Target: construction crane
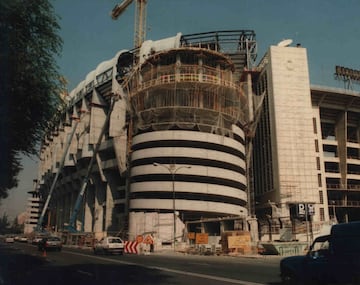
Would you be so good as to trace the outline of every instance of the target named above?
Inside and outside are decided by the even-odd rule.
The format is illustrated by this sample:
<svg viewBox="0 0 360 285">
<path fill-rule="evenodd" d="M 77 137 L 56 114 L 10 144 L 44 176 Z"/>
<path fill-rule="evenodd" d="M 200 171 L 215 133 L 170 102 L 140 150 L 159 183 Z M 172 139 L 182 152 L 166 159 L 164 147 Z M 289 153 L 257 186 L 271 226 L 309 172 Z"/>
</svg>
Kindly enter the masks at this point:
<svg viewBox="0 0 360 285">
<path fill-rule="evenodd" d="M 93 166 L 97 158 L 98 153 L 101 142 L 104 135 L 109 122 L 110 118 L 116 99 L 112 97 L 112 101 L 105 121 L 94 149 L 93 155 L 89 163 L 86 174 L 82 182 L 81 188 L 78 195 L 74 208 L 69 221 L 69 225 L 66 227 L 68 231 L 73 233 L 77 232 L 76 225 L 77 216 L 89 181 Z M 139 48 L 144 41 L 145 37 L 146 15 L 146 6 L 147 0 L 136 0 L 135 17 L 135 23 L 134 44 L 135 48 Z M 134 0 L 125 0 L 120 4 L 116 5 L 112 10 L 111 15 L 114 20 L 118 18 Z"/>
<path fill-rule="evenodd" d="M 33 229 L 37 232 L 43 231 L 43 230 L 42 226 L 47 209 L 57 182 L 61 172 L 64 166 L 66 157 L 68 156 L 68 152 L 73 138 L 79 123 L 79 119 L 76 119 L 70 135 L 67 140 L 64 151 L 62 155 L 59 167 L 57 170 L 55 177 L 52 182 L 49 192 L 48 196 L 44 205 L 43 208 L 42 212 L 38 220 L 37 226 Z"/>
<path fill-rule="evenodd" d="M 72 213 L 70 217 L 69 224 L 66 228 L 68 231 L 73 233 L 77 232 L 76 225 L 77 216 L 79 212 L 80 206 L 84 196 L 90 177 L 94 164 L 97 158 L 98 153 L 101 142 L 104 135 L 109 122 L 112 111 L 115 103 L 118 98 L 113 98 L 104 124 L 101 131 L 93 153 L 93 155 L 89 163 L 86 174 L 84 178 Z M 135 48 L 139 48 L 143 42 L 145 38 L 146 14 L 146 6 L 147 0 L 136 0 L 135 20 L 135 24 L 134 43 Z M 121 3 L 115 6 L 111 13 L 112 19 L 117 19 L 126 9 L 134 0 L 126 0 Z"/>
<path fill-rule="evenodd" d="M 136 4 L 135 11 L 135 17 L 134 40 L 134 46 L 135 48 L 139 48 L 144 41 L 145 40 L 146 32 L 146 8 L 147 0 L 135 0 Z M 126 9 L 134 0 L 124 0 L 121 4 L 117 4 L 113 9 L 111 13 L 112 19 L 116 20 Z"/>
<path fill-rule="evenodd" d="M 93 152 L 93 154 L 87 168 L 87 171 L 85 176 L 83 179 L 81 187 L 72 213 L 70 217 L 69 224 L 66 228 L 69 232 L 73 233 L 77 232 L 76 222 L 77 218 L 83 198 L 89 182 L 93 167 L 97 157 L 100 147 L 103 138 L 107 129 L 114 106 L 118 98 L 111 97 L 110 107 L 106 116 L 105 121 L 103 125 Z"/>
</svg>

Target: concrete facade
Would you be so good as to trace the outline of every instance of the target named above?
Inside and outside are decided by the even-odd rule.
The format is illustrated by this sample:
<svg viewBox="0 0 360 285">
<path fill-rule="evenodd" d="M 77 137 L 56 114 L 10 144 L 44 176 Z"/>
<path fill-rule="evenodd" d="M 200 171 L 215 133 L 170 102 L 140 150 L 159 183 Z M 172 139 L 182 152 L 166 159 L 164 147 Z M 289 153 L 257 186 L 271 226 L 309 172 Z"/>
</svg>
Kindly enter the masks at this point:
<svg viewBox="0 0 360 285">
<path fill-rule="evenodd" d="M 271 46 L 259 66 L 262 66 L 256 88 L 257 96 L 264 96 L 264 102 L 255 139 L 253 156 L 254 170 L 254 184 L 256 211 L 260 226 L 260 240 L 281 238 L 281 230 L 288 227 L 300 240 L 320 233 L 327 223 L 342 222 L 359 219 L 359 195 L 358 186 L 360 179 L 358 168 L 359 162 L 359 93 L 344 90 L 310 86 L 306 49 L 300 46 L 296 47 Z M 298 215 L 299 205 L 311 205 L 311 215 L 306 217 Z M 348 172 L 353 169 L 353 176 Z M 353 155 L 349 161 L 350 152 Z M 350 129 L 352 136 L 348 135 Z"/>
<path fill-rule="evenodd" d="M 233 53 L 222 51 L 215 37 L 206 43 L 194 42 L 193 38 L 180 35 L 158 41 L 146 41 L 138 52 L 139 60 L 137 65 L 133 65 L 134 53 L 122 50 L 112 59 L 102 63 L 66 97 L 67 106 L 56 115 L 53 126 L 44 138 L 40 153 L 39 181 L 34 190 L 46 198 L 56 172 L 62 172 L 50 203 L 52 225 L 59 231 L 64 230 L 68 224 L 86 174 L 86 169 L 92 156 L 112 99 L 117 99 L 96 158 L 76 221 L 76 230 L 94 233 L 97 238 L 107 235 L 119 235 L 131 239 L 149 232 L 161 243 L 186 240 L 186 232 L 207 232 L 218 236 L 225 230 L 252 230 L 252 240 L 270 239 L 282 229 L 302 227 L 303 221 L 295 217 L 297 204 L 313 204 L 315 211 L 311 218 L 313 233 L 336 216 L 338 220 L 357 219 L 359 210 L 354 206 L 348 213 L 349 201 L 359 201 L 358 188 L 360 184 L 359 158 L 359 93 L 346 94 L 346 103 L 343 97 L 344 90 L 329 90 L 310 87 L 306 47 L 271 46 L 259 65 L 249 65 L 251 52 L 237 47 Z M 64 167 L 60 168 L 65 146 L 76 125 L 75 134 L 64 162 Z M 337 98 L 345 103 L 340 109 Z M 254 148 L 247 147 L 252 139 Z M 333 109 L 337 109 L 336 115 L 330 115 Z"/>
</svg>

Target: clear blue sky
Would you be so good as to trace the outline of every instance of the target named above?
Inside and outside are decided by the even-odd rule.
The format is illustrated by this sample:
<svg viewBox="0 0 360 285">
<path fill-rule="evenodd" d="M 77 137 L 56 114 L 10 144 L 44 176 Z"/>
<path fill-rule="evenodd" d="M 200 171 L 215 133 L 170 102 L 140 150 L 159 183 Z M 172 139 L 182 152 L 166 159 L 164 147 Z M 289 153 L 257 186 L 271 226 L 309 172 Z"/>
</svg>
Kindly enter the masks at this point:
<svg viewBox="0 0 360 285">
<path fill-rule="evenodd" d="M 195 0 L 148 0 L 147 9 L 147 39 L 155 40 L 175 35 L 179 32 L 186 34 L 222 30 L 253 29 L 256 34 L 258 45 L 258 60 L 262 57 L 270 45 L 274 45 L 284 39 L 293 39 L 295 43 L 301 43 L 308 51 L 311 84 L 321 85 L 342 88 L 343 84 L 335 81 L 333 76 L 336 64 L 355 69 L 360 69 L 359 55 L 360 45 L 360 0 Z M 56 13 L 61 17 L 60 24 L 62 29 L 60 34 L 64 42 L 62 55 L 58 60 L 60 71 L 69 82 L 69 92 L 92 71 L 100 62 L 113 58 L 118 50 L 133 48 L 134 16 L 134 2 L 117 21 L 111 19 L 110 12 L 114 6 L 123 0 L 58 0 L 53 2 Z M 27 196 L 26 191 L 32 190 L 32 180 L 36 178 L 37 168 L 36 162 L 27 158 L 24 161 L 24 170 L 20 176 L 20 184 L 18 188 L 13 190 L 9 198 L 2 202 L 0 214 L 4 211 L 12 217 L 25 210 Z"/>
</svg>

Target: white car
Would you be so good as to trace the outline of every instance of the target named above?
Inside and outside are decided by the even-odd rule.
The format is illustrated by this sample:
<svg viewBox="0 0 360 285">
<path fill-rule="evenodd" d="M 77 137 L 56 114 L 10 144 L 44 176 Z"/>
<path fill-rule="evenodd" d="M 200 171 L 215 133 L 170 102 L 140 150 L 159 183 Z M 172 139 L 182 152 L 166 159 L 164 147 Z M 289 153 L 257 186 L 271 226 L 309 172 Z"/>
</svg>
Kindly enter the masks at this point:
<svg viewBox="0 0 360 285">
<path fill-rule="evenodd" d="M 5 237 L 5 242 L 8 243 L 14 243 L 15 240 L 14 237 L 8 236 L 9 237 Z"/>
<path fill-rule="evenodd" d="M 20 242 L 24 242 L 22 243 L 28 242 L 28 238 L 24 236 L 20 237 L 19 237 L 18 241 Z"/>
<path fill-rule="evenodd" d="M 122 239 L 118 237 L 113 237 L 109 236 L 111 237 L 105 237 L 103 238 L 99 241 L 94 244 L 94 252 L 95 254 L 99 253 L 108 254 L 121 254 L 121 256 L 124 252 L 124 243 Z"/>
<path fill-rule="evenodd" d="M 43 236 L 35 236 L 32 240 L 32 244 L 36 245 L 45 237 Z"/>
</svg>

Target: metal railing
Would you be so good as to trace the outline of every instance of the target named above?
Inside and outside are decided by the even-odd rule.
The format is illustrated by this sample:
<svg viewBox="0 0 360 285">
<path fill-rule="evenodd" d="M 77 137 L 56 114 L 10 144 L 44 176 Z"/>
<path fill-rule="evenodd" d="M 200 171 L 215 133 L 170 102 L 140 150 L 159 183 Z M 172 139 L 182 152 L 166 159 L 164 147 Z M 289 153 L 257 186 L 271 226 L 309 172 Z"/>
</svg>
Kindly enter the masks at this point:
<svg viewBox="0 0 360 285">
<path fill-rule="evenodd" d="M 136 93 L 155 86 L 167 84 L 171 84 L 183 82 L 196 83 L 204 83 L 222 86 L 240 90 L 239 86 L 227 78 L 226 74 L 222 71 L 219 72 L 215 69 L 207 67 L 202 67 L 200 73 L 198 64 L 193 66 L 187 66 L 186 68 L 182 68 L 178 71 L 173 70 L 167 68 L 167 74 L 160 74 L 155 77 L 151 75 L 151 78 L 143 80 L 136 88 Z M 143 74 L 143 78 L 147 78 L 146 74 Z"/>
<path fill-rule="evenodd" d="M 349 190 L 359 190 L 360 192 L 360 185 L 354 184 L 348 184 L 347 186 L 340 184 L 327 184 L 327 189 L 344 190 L 344 191 Z"/>
</svg>

